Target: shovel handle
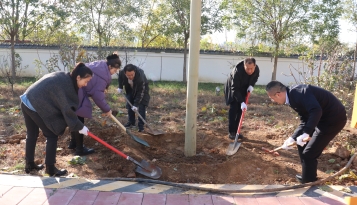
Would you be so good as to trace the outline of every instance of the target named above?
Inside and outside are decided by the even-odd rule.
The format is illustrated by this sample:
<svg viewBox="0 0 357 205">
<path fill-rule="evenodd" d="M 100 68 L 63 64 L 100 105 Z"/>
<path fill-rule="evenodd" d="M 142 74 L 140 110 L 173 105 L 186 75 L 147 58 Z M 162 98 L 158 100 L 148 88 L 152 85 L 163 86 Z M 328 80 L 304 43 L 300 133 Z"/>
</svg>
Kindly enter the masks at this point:
<svg viewBox="0 0 357 205">
<path fill-rule="evenodd" d="M 126 131 L 126 129 L 115 117 L 111 114 L 110 116 L 121 128 L 122 129 L 125 131 Z"/>
<path fill-rule="evenodd" d="M 244 115 L 246 111 L 247 110 L 243 110 L 240 120 L 237 132 L 237 136 L 238 135 L 240 134 L 240 130 L 243 122 Z M 250 92 L 248 92 L 246 97 L 245 104 L 248 104 L 248 100 L 250 96 Z"/>
<path fill-rule="evenodd" d="M 293 142 L 289 144 L 288 143 L 288 147 L 289 147 L 293 146 L 297 144 L 295 140 L 294 142 Z M 307 137 L 305 138 L 301 141 L 306 142 L 310 140 L 310 137 Z M 282 147 L 277 147 L 279 148 L 274 149 L 274 151 L 277 151 L 282 149 Z"/>
<path fill-rule="evenodd" d="M 146 125 L 150 130 L 151 132 L 155 133 L 146 121 L 140 114 L 137 110 L 133 111 L 137 114 L 138 114 L 138 115 L 140 118 Z M 123 95 L 128 104 L 132 107 L 133 107 L 132 103 L 128 100 L 124 93 L 123 94 Z"/>
<path fill-rule="evenodd" d="M 94 139 L 105 146 L 113 151 L 124 158 L 128 160 L 129 160 L 128 156 L 118 150 L 104 141 L 98 137 L 96 136 L 92 133 L 88 131 L 88 136 L 92 137 Z"/>
</svg>

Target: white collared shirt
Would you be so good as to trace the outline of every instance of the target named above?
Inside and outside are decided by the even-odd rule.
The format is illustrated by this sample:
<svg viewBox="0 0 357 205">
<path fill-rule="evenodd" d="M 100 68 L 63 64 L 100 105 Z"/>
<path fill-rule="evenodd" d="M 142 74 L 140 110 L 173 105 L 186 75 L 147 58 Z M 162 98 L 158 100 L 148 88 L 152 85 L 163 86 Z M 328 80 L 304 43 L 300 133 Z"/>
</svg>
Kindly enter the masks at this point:
<svg viewBox="0 0 357 205">
<path fill-rule="evenodd" d="M 287 93 L 286 91 L 286 100 L 285 104 L 290 105 L 289 100 Z"/>
</svg>

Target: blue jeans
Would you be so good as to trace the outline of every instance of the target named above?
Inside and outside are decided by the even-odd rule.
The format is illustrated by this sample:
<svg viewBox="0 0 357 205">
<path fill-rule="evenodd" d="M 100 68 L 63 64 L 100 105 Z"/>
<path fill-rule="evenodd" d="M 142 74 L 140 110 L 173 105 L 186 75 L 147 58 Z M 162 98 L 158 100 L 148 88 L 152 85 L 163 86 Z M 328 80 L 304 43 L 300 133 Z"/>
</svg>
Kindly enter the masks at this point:
<svg viewBox="0 0 357 205">
<path fill-rule="evenodd" d="M 135 125 L 136 120 L 135 117 L 135 112 L 132 110 L 130 105 L 129 104 L 129 103 L 126 103 L 126 107 L 128 111 L 128 120 L 131 124 Z M 144 120 L 146 120 L 146 106 L 141 104 L 138 105 L 138 110 L 139 114 L 143 117 Z M 145 129 L 144 128 L 144 123 L 138 115 L 138 128 L 141 130 Z M 130 94 L 125 95 L 132 105 L 133 104 L 134 106 L 134 97 Z"/>
</svg>

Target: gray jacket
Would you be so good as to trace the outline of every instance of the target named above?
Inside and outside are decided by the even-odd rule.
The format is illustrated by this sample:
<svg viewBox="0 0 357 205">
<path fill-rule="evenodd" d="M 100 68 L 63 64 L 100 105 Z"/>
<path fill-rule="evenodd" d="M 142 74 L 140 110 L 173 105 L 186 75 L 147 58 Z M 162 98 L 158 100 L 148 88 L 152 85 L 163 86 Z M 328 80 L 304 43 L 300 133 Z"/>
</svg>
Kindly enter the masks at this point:
<svg viewBox="0 0 357 205">
<path fill-rule="evenodd" d="M 26 95 L 32 105 L 36 111 L 43 120 L 46 125 L 51 131 L 57 135 L 62 135 L 64 132 L 67 125 L 71 131 L 78 131 L 82 129 L 84 125 L 78 118 L 75 112 L 76 112 L 79 103 L 78 100 L 78 96 L 70 76 L 69 73 L 61 72 L 54 72 L 45 75 L 40 79 L 30 86 L 25 92 Z"/>
</svg>

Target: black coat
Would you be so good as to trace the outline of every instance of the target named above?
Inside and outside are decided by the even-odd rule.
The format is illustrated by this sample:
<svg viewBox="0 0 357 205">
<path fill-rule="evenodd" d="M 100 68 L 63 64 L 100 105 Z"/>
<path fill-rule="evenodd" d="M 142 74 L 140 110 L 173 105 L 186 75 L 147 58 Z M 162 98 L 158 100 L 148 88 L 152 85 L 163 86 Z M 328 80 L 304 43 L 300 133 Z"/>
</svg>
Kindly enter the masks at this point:
<svg viewBox="0 0 357 205">
<path fill-rule="evenodd" d="M 239 62 L 229 75 L 227 79 L 224 90 L 226 103 L 228 105 L 234 100 L 240 103 L 245 101 L 245 98 L 247 94 L 247 90 L 250 85 L 254 87 L 258 79 L 260 70 L 259 69 L 258 65 L 257 64 L 255 70 L 252 75 L 248 75 L 245 71 L 244 66 L 244 61 Z"/>
<path fill-rule="evenodd" d="M 135 72 L 135 76 L 133 80 L 133 88 L 129 85 L 128 79 L 125 75 L 124 70 L 120 70 L 118 78 L 119 84 L 119 88 L 122 89 L 124 85 L 125 87 L 126 94 L 130 94 L 133 96 L 134 100 L 133 105 L 137 107 L 140 104 L 147 106 L 148 106 L 150 98 L 148 82 L 143 70 L 139 68 L 136 68 Z"/>
<path fill-rule="evenodd" d="M 326 127 L 334 126 L 335 123 L 341 121 L 345 121 L 347 120 L 345 108 L 339 100 L 330 92 L 319 87 L 311 85 L 298 85 L 287 89 L 287 93 L 289 101 L 290 107 L 296 111 L 300 117 L 301 123 L 299 127 L 295 131 L 292 138 L 296 139 L 302 132 L 308 134 L 312 136 L 316 126 L 321 130 Z"/>
</svg>

